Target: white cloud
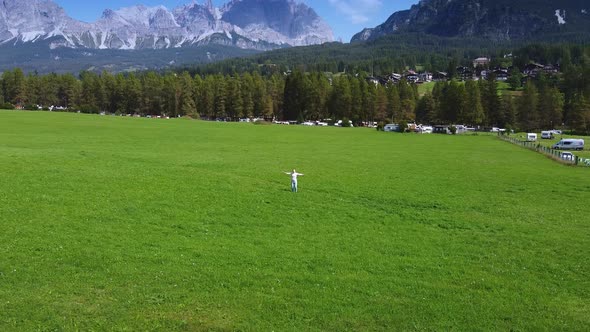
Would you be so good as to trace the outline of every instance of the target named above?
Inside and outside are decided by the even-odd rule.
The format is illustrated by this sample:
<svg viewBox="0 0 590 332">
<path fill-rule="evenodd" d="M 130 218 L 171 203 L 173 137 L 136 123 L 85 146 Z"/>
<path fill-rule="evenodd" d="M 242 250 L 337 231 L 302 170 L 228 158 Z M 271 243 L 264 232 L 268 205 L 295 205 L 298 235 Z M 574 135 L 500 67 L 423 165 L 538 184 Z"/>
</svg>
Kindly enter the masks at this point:
<svg viewBox="0 0 590 332">
<path fill-rule="evenodd" d="M 369 16 L 379 10 L 383 4 L 381 0 L 329 0 L 329 3 L 335 8 L 343 14 L 348 17 L 351 23 L 355 24 L 359 24 L 364 23 L 370 20 Z"/>
</svg>

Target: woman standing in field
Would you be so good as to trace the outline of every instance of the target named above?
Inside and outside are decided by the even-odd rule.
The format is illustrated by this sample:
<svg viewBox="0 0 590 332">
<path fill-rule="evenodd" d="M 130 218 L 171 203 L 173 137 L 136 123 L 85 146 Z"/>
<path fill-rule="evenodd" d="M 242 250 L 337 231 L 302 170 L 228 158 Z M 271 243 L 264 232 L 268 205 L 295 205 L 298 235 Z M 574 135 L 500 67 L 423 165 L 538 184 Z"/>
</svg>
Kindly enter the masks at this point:
<svg viewBox="0 0 590 332">
<path fill-rule="evenodd" d="M 298 192 L 298 183 L 297 178 L 298 176 L 302 176 L 305 174 L 299 173 L 298 174 L 294 168 L 292 172 L 285 172 L 285 174 L 290 175 L 291 175 L 292 180 L 291 183 L 291 188 L 292 192 Z"/>
</svg>

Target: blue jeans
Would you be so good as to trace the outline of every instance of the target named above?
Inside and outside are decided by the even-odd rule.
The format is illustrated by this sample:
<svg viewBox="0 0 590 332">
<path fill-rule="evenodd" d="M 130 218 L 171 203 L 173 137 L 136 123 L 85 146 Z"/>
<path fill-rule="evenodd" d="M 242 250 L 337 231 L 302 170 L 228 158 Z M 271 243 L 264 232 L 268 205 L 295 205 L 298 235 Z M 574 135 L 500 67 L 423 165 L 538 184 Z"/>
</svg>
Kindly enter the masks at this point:
<svg viewBox="0 0 590 332">
<path fill-rule="evenodd" d="M 292 181 L 291 184 L 291 188 L 292 192 L 296 192 L 298 191 L 297 186 L 297 181 Z"/>
</svg>

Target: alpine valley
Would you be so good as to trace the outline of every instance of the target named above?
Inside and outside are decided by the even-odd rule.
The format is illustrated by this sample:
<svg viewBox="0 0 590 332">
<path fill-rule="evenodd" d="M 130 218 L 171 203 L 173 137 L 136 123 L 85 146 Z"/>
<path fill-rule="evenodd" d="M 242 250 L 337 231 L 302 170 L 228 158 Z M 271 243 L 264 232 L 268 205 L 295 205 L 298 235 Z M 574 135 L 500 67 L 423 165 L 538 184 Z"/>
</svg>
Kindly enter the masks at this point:
<svg viewBox="0 0 590 332">
<path fill-rule="evenodd" d="M 268 63 L 284 68 L 304 68 L 310 71 L 335 72 L 364 72 L 379 76 L 414 68 L 421 68 L 427 71 L 449 71 L 450 65 L 471 66 L 474 59 L 482 56 L 494 58 L 493 66 L 510 65 L 512 61 L 510 54 L 518 53 L 521 66 L 532 60 L 560 65 L 571 61 L 571 55 L 558 50 L 548 55 L 546 45 L 590 45 L 590 3 L 586 0 L 565 0 L 557 2 L 552 0 L 420 0 L 409 9 L 392 13 L 385 22 L 373 28 L 368 28 L 357 33 L 348 44 L 332 43 L 285 49 L 279 49 L 245 58 L 228 59 L 218 63 L 193 66 L 196 72 L 214 73 L 219 72 L 230 73 L 237 68 L 248 68 L 253 71 L 259 64 Z M 574 54 L 582 54 L 577 49 Z"/>
</svg>

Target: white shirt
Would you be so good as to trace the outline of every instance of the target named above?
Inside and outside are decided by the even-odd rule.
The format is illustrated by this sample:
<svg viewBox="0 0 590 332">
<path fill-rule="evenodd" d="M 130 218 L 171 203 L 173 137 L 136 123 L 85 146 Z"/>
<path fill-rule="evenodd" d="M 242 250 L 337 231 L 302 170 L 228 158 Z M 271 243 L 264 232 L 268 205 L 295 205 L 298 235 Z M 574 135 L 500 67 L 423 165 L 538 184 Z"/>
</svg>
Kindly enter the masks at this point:
<svg viewBox="0 0 590 332">
<path fill-rule="evenodd" d="M 294 182 L 297 182 L 297 177 L 300 175 L 305 175 L 300 173 L 294 172 L 290 172 L 292 173 L 288 173 L 286 174 L 290 174 L 292 178 L 293 183 Z"/>
</svg>

